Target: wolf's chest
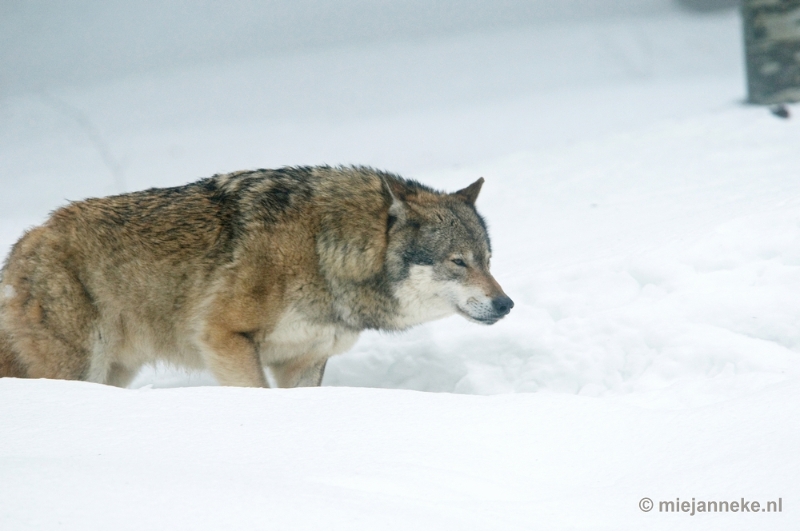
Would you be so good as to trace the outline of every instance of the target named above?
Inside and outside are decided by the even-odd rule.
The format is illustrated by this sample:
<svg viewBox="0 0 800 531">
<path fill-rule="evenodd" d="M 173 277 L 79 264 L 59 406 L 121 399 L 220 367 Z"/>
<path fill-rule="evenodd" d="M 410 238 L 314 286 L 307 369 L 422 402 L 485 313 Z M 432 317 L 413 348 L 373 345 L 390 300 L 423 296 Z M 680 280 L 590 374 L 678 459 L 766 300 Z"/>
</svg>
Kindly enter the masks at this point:
<svg viewBox="0 0 800 531">
<path fill-rule="evenodd" d="M 261 357 L 264 363 L 273 363 L 300 356 L 308 356 L 324 358 L 340 353 L 350 348 L 358 338 L 358 333 L 332 324 L 321 324 L 312 321 L 301 313 L 293 309 L 287 311 L 278 321 L 273 330 L 265 335 L 261 343 Z"/>
</svg>

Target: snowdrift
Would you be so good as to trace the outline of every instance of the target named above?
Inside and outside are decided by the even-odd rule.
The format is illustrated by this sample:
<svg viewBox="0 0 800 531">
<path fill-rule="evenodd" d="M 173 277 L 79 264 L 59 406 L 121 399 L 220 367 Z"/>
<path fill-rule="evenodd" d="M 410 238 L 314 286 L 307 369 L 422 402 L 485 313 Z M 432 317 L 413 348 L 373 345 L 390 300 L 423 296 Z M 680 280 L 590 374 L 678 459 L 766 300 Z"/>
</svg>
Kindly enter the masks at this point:
<svg viewBox="0 0 800 531">
<path fill-rule="evenodd" d="M 545 392 L 488 397 L 350 388 L 271 390 L 207 388 L 121 390 L 89 383 L 0 379 L 0 417 L 4 422 L 0 444 L 0 522 L 5 529 L 225 529 L 360 530 L 389 529 L 453 530 L 538 529 L 795 529 L 799 491 L 797 450 L 800 440 L 795 420 L 800 413 L 800 383 L 791 383 L 708 407 L 669 409 L 657 407 L 643 397 L 595 398 Z M 661 513 L 657 503 L 677 499 L 726 501 L 782 501 L 782 512 Z M 638 503 L 647 496 L 657 505 L 644 513 Z"/>
</svg>

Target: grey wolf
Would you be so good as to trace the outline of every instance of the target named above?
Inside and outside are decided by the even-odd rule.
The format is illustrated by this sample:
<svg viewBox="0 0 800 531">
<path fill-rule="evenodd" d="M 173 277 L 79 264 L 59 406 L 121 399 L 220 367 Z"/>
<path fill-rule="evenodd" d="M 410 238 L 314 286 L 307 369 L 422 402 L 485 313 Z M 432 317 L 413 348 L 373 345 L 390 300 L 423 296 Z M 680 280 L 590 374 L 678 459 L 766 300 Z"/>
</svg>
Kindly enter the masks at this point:
<svg viewBox="0 0 800 531">
<path fill-rule="evenodd" d="M 320 386 L 327 358 L 350 349 L 363 329 L 400 330 L 457 313 L 477 323 L 492 324 L 508 314 L 514 304 L 490 273 L 490 244 L 485 223 L 474 207 L 484 178 L 455 193 L 438 192 L 415 181 L 369 168 L 322 166 L 234 172 L 210 177 L 184 186 L 149 190 L 75 202 L 55 211 L 46 223 L 27 232 L 12 248 L 0 277 L 0 376 L 71 379 L 127 386 L 142 366 L 159 360 L 191 368 L 208 368 L 222 385 L 268 387 L 264 369 L 268 367 L 279 387 Z"/>
</svg>

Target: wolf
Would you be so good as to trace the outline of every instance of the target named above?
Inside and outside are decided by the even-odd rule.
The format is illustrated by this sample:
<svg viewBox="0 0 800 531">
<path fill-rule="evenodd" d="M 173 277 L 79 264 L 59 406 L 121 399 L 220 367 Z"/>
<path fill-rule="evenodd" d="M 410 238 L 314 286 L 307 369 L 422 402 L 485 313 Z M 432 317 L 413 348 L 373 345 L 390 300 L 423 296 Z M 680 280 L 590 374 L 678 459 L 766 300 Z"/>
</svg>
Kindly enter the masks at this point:
<svg viewBox="0 0 800 531">
<path fill-rule="evenodd" d="M 55 211 L 46 223 L 25 233 L 12 249 L 0 274 L 0 376 L 73 379 L 126 387 L 143 365 L 162 360 L 181 367 L 209 369 L 221 385 L 267 387 L 266 367 L 279 387 L 320 386 L 328 358 L 349 349 L 364 329 L 397 331 L 457 313 L 476 323 L 493 324 L 509 313 L 514 304 L 490 273 L 491 246 L 485 222 L 474 207 L 484 178 L 455 193 L 443 193 L 398 175 L 369 168 L 317 166 L 221 173 L 180 187 L 160 188 L 75 202 Z"/>
</svg>

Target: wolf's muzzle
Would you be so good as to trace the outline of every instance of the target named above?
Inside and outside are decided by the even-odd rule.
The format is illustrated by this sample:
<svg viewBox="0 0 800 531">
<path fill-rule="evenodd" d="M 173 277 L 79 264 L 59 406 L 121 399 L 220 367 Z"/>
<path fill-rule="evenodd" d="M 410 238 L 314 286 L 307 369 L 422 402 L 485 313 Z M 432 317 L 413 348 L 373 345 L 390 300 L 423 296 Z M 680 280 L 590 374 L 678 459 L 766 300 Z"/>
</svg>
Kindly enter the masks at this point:
<svg viewBox="0 0 800 531">
<path fill-rule="evenodd" d="M 507 296 L 502 296 L 496 298 L 492 300 L 492 305 L 493 309 L 499 318 L 507 315 L 514 306 L 514 301 Z"/>
</svg>

